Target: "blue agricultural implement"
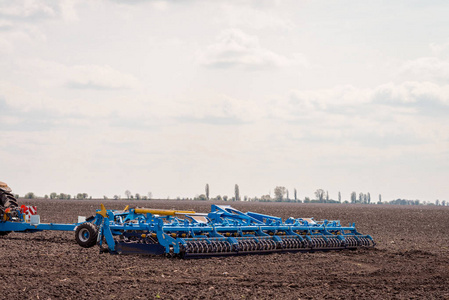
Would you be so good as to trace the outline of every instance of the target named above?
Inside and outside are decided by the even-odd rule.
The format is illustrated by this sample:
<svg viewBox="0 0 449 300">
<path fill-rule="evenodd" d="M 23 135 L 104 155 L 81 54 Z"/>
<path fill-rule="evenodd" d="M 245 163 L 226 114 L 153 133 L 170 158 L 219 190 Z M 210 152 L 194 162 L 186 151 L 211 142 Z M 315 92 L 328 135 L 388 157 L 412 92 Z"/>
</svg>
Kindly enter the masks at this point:
<svg viewBox="0 0 449 300">
<path fill-rule="evenodd" d="M 348 226 L 342 226 L 338 220 L 315 221 L 311 218 L 289 218 L 284 221 L 278 217 L 251 212 L 244 213 L 226 205 L 212 205 L 210 213 L 197 213 L 193 211 L 164 210 L 127 207 L 123 210 L 107 210 L 101 203 L 101 209 L 96 211 L 95 215 L 78 223 L 68 224 L 40 223 L 39 217 L 35 215 L 28 221 L 25 217 L 24 208 L 19 208 L 16 201 L 8 207 L 2 202 L 0 206 L 0 236 L 12 232 L 33 232 L 47 230 L 75 231 L 75 239 L 80 246 L 88 248 L 99 244 L 100 252 L 108 252 L 112 254 L 139 254 L 176 256 L 181 258 L 227 255 L 257 254 L 279 252 L 307 252 L 352 249 L 376 246 L 372 236 L 362 234 L 357 231 L 354 223 Z"/>
</svg>

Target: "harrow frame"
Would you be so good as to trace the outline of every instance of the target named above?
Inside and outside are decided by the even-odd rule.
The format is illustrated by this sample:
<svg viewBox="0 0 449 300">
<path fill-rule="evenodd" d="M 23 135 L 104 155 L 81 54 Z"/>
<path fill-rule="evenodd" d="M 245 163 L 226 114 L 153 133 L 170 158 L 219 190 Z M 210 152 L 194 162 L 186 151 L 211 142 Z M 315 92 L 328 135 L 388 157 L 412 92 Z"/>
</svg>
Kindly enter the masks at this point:
<svg viewBox="0 0 449 300">
<path fill-rule="evenodd" d="M 362 234 L 357 231 L 354 224 L 344 227 L 340 225 L 340 221 L 316 221 L 312 219 L 290 218 L 283 222 L 281 218 L 252 212 L 243 213 L 229 206 L 219 205 L 212 205 L 210 214 L 199 214 L 192 212 L 168 211 L 151 211 L 143 209 L 132 209 L 123 211 L 107 210 L 103 207 L 97 213 L 94 222 L 98 227 L 98 243 L 102 250 L 115 254 L 166 254 L 170 256 L 195 257 L 226 255 L 234 255 L 282 252 L 305 252 L 354 249 L 361 247 L 375 247 L 375 242 L 371 236 Z"/>
<path fill-rule="evenodd" d="M 106 210 L 103 204 L 96 214 L 85 221 L 71 224 L 49 223 L 40 223 L 40 216 L 34 216 L 29 224 L 25 219 L 25 215 L 19 207 L 4 212 L 0 221 L 0 236 L 12 232 L 36 232 L 46 230 L 75 231 L 75 239 L 80 246 L 87 248 L 100 245 L 100 252 L 108 252 L 112 254 L 138 254 L 175 256 L 184 258 L 229 255 L 261 254 L 277 252 L 306 252 L 355 249 L 362 247 L 375 247 L 375 242 L 371 236 L 362 234 L 357 231 L 354 223 L 343 227 L 338 220 L 328 220 L 316 221 L 311 218 L 289 218 L 284 221 L 278 217 L 252 212 L 244 213 L 227 205 L 211 205 L 211 213 L 197 213 L 193 211 L 164 210 L 127 207 L 123 210 Z"/>
</svg>

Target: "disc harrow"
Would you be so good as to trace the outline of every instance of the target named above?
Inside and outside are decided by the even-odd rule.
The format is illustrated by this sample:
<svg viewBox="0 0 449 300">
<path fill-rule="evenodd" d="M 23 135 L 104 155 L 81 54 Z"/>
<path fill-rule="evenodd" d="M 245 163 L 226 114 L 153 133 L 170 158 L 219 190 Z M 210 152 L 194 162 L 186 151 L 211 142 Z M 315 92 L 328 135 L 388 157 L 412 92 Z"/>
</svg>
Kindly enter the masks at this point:
<svg viewBox="0 0 449 300">
<path fill-rule="evenodd" d="M 122 211 L 112 210 L 106 210 L 104 206 L 98 211 L 93 221 L 98 229 L 98 243 L 103 252 L 109 252 L 113 254 L 163 254 L 185 258 L 227 255 L 261 254 L 279 252 L 308 252 L 353 249 L 364 247 L 375 247 L 375 242 L 371 236 L 362 234 L 357 231 L 354 224 L 347 226 L 342 226 L 338 220 L 331 221 L 327 220 L 316 221 L 311 218 L 290 218 L 285 221 L 278 217 L 249 212 L 244 213 L 229 206 L 219 205 L 212 205 L 210 213 L 197 213 L 190 211 L 177 211 L 155 210 L 142 208 L 126 209 Z M 150 237 L 152 242 L 147 242 Z"/>
</svg>

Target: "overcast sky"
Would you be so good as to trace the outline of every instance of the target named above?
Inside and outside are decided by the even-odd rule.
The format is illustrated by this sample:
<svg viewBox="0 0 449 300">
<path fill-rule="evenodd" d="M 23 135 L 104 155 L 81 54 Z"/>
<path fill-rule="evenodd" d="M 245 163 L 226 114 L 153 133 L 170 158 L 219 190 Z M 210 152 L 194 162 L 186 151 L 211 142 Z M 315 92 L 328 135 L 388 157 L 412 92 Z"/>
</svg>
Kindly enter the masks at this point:
<svg viewBox="0 0 449 300">
<path fill-rule="evenodd" d="M 210 195 L 233 195 L 235 183 L 239 184 L 241 195 L 259 196 L 271 193 L 279 185 L 298 190 L 298 198 L 313 197 L 315 189 L 322 188 L 333 198 L 341 191 L 343 200 L 349 199 L 351 191 L 369 193 L 375 201 L 381 193 L 384 201 L 399 198 L 429 201 L 449 199 L 449 1 L 270 1 L 266 0 L 228 1 L 1 1 L 0 7 L 0 181 L 6 181 L 19 195 L 31 191 L 41 196 L 53 192 L 75 193 L 85 192 L 95 197 L 123 195 L 125 190 L 146 195 L 150 190 L 154 197 L 192 197 L 204 192 L 205 183 L 210 184 Z"/>
</svg>

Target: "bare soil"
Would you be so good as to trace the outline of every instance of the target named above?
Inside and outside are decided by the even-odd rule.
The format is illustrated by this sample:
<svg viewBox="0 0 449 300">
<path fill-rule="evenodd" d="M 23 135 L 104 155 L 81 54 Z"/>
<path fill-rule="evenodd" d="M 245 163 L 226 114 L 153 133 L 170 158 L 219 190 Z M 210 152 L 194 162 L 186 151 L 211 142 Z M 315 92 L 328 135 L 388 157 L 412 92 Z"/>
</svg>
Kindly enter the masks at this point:
<svg viewBox="0 0 449 300">
<path fill-rule="evenodd" d="M 219 203 L 230 204 L 243 211 L 252 211 L 283 217 L 314 217 L 318 219 L 339 219 L 344 224 L 355 222 L 359 231 L 373 236 L 377 243 L 376 249 L 349 251 L 220 257 L 186 260 L 146 256 L 125 256 L 100 254 L 97 247 L 86 249 L 80 247 L 75 241 L 73 232 L 12 233 L 0 238 L 0 298 L 5 299 L 162 299 L 364 299 L 449 299 L 449 207 L 313 204 L 266 203 Z M 191 209 L 201 212 L 209 212 L 211 202 L 179 201 L 95 201 L 40 200 L 30 201 L 20 200 L 19 204 L 37 205 L 42 222 L 75 223 L 78 215 L 91 216 L 102 202 L 110 209 L 122 209 L 125 205 L 172 209 Z"/>
</svg>

